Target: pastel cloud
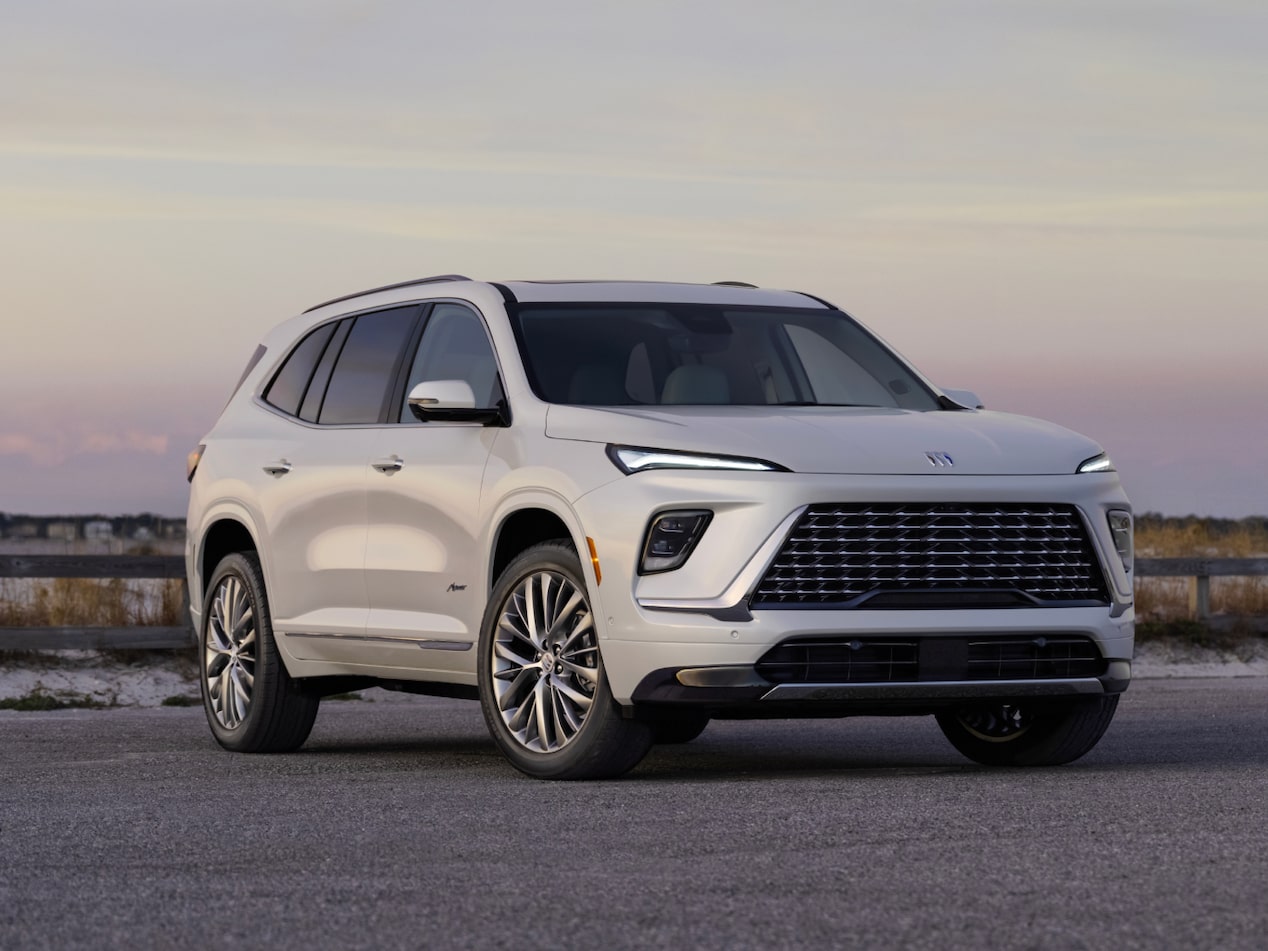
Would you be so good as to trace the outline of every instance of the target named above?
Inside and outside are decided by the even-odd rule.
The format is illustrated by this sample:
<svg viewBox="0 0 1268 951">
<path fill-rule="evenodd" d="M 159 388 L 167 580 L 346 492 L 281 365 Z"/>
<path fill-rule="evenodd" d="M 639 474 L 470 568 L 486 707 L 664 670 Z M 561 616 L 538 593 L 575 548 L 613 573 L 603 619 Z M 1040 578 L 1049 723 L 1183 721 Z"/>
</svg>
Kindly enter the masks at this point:
<svg viewBox="0 0 1268 951">
<path fill-rule="evenodd" d="M 50 467 L 63 465 L 74 456 L 131 453 L 162 456 L 168 452 L 169 435 L 128 430 L 121 432 L 89 432 L 66 436 L 39 437 L 23 433 L 0 433 L 0 456 L 24 457 L 39 466 Z"/>
</svg>

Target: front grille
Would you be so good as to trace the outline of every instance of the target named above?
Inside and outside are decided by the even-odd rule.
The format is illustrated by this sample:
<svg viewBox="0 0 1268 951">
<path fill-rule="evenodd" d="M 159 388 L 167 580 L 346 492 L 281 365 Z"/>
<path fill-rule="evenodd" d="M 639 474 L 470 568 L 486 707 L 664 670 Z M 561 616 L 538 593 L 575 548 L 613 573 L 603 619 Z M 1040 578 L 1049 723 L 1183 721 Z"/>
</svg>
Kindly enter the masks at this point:
<svg viewBox="0 0 1268 951">
<path fill-rule="evenodd" d="M 995 607 L 1046 604 L 1107 603 L 1108 597 L 1098 563 L 1075 506 L 1050 504 L 842 503 L 809 506 L 795 525 L 755 591 L 752 607 L 915 608 Z"/>
<path fill-rule="evenodd" d="M 1059 634 L 956 637 L 868 637 L 828 636 L 795 638 L 777 645 L 765 654 L 756 665 L 757 673 L 773 683 L 853 684 L 934 681 L 995 681 L 1093 677 L 1103 675 L 1107 665 L 1093 641 L 1084 636 Z"/>
</svg>

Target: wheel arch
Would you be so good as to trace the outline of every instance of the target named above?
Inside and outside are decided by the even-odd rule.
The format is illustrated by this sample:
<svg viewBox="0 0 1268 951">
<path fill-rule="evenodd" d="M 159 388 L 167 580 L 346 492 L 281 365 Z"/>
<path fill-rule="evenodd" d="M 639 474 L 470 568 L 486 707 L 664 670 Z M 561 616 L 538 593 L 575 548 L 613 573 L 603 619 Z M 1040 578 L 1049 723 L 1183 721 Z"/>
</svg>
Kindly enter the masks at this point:
<svg viewBox="0 0 1268 951">
<path fill-rule="evenodd" d="M 540 499 L 500 514 L 492 539 L 485 588 L 486 592 L 491 592 L 503 570 L 518 554 L 536 544 L 560 538 L 569 539 L 580 555 L 587 550 L 584 535 L 563 515 L 553 507 L 541 504 Z M 583 558 L 583 565 L 589 559 Z"/>
<path fill-rule="evenodd" d="M 225 514 L 215 518 L 208 524 L 201 537 L 196 564 L 198 575 L 198 590 L 190 592 L 191 600 L 201 605 L 206 595 L 206 584 L 215 568 L 225 556 L 234 552 L 252 551 L 260 556 L 260 548 L 256 536 L 243 519 L 235 515 Z"/>
</svg>

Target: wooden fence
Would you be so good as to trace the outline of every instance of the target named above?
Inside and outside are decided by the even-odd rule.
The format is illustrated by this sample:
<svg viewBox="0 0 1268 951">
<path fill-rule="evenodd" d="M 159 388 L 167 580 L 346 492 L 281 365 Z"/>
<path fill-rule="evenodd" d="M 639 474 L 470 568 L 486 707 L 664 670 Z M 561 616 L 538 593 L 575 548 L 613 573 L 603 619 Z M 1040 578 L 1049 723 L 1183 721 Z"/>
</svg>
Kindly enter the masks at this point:
<svg viewBox="0 0 1268 951">
<path fill-rule="evenodd" d="M 1135 576 L 1140 577 L 1186 577 L 1190 578 L 1189 597 L 1189 614 L 1192 619 L 1204 622 L 1211 620 L 1210 599 L 1210 579 L 1214 576 L 1268 576 L 1268 558 L 1138 558 L 1135 562 Z"/>
<path fill-rule="evenodd" d="M 187 622 L 179 626 L 88 627 L 0 627 L 0 650 L 70 649 L 185 649 L 195 645 L 194 632 Z M 0 578 L 181 579 L 184 588 L 185 565 L 183 556 L 138 555 L 0 555 Z M 182 602 L 188 607 L 187 589 Z"/>
<path fill-rule="evenodd" d="M 195 634 L 188 624 L 177 626 L 97 627 L 0 627 L 0 650 L 75 649 L 184 649 L 195 645 Z M 0 578 L 80 578 L 185 579 L 184 557 L 180 556 L 139 555 L 0 555 Z M 1268 576 L 1268 558 L 1138 558 L 1135 563 L 1135 577 L 1190 577 L 1190 617 L 1203 622 L 1210 622 L 1210 578 L 1214 576 Z M 184 601 L 187 607 L 189 594 L 186 589 Z"/>
</svg>

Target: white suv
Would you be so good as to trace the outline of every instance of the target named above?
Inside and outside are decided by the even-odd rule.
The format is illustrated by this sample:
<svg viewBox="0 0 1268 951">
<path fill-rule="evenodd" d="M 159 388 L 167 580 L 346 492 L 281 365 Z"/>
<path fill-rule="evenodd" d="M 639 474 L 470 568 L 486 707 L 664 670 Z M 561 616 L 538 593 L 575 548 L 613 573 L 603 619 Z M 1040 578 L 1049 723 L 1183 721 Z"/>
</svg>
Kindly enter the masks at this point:
<svg viewBox="0 0 1268 951">
<path fill-rule="evenodd" d="M 192 457 L 187 562 L 207 718 L 221 746 L 246 753 L 296 749 L 308 737 L 321 696 L 369 686 L 480 700 L 492 737 L 516 768 L 543 779 L 615 776 L 636 765 L 654 742 L 686 742 L 715 718 L 934 715 L 951 744 L 978 763 L 1044 765 L 1071 761 L 1095 746 L 1130 679 L 1133 648 L 1132 513 L 1112 465 L 1095 442 L 1049 423 L 982 410 L 971 394 L 939 390 L 841 309 L 808 294 L 738 285 L 589 282 L 479 282 L 450 275 L 379 288 L 322 304 L 280 325 L 264 339 L 215 427 Z"/>
</svg>

